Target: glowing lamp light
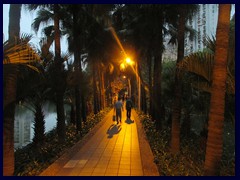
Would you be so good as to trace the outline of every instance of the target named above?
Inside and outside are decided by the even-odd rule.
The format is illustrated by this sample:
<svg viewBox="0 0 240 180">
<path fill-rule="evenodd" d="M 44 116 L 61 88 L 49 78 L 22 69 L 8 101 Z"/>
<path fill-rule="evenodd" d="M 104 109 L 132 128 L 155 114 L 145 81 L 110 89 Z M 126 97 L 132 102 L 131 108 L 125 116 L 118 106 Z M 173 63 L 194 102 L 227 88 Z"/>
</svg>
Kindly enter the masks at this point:
<svg viewBox="0 0 240 180">
<path fill-rule="evenodd" d="M 120 69 L 123 70 L 125 69 L 125 64 L 123 63 L 120 64 Z"/>
<path fill-rule="evenodd" d="M 134 60 L 133 62 L 128 56 L 126 59 L 126 63 L 132 65 L 134 64 Z"/>
</svg>

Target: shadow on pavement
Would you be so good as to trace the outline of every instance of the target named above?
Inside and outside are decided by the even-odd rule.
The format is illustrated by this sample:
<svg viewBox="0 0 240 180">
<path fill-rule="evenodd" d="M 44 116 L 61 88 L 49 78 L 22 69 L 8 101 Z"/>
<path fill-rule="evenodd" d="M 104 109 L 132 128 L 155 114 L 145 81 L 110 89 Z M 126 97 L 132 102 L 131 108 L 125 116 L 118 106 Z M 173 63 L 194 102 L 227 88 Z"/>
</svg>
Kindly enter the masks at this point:
<svg viewBox="0 0 240 180">
<path fill-rule="evenodd" d="M 130 124 L 134 123 L 134 120 L 128 119 L 127 120 L 126 118 L 125 123 Z"/>
<path fill-rule="evenodd" d="M 118 134 L 121 130 L 121 126 L 119 125 L 113 124 L 108 128 L 107 132 L 108 136 L 108 138 L 112 138 L 114 134 Z"/>
</svg>

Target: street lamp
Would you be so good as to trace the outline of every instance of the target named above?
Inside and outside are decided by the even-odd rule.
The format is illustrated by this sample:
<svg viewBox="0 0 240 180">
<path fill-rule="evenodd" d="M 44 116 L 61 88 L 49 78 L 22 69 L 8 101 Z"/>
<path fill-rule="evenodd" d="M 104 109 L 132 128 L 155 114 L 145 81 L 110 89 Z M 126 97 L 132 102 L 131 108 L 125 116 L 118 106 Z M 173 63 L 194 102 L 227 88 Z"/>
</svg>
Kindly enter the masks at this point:
<svg viewBox="0 0 240 180">
<path fill-rule="evenodd" d="M 134 64 L 134 60 L 133 62 L 128 56 L 126 59 L 126 63 L 130 65 L 133 65 Z"/>
</svg>

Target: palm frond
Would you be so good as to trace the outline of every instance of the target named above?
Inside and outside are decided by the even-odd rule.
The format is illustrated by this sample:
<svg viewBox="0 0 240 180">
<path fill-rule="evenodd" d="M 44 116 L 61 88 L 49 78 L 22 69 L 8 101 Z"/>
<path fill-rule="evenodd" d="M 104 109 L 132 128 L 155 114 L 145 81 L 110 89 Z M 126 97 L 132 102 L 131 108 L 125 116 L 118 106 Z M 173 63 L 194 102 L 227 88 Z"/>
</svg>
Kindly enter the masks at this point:
<svg viewBox="0 0 240 180">
<path fill-rule="evenodd" d="M 178 63 L 178 67 L 179 69 L 187 71 L 202 77 L 206 80 L 208 81 L 206 82 L 194 82 L 193 85 L 194 87 L 207 92 L 211 92 L 210 87 L 212 79 L 212 71 L 214 60 L 214 55 L 210 53 L 202 52 L 196 52 L 198 53 L 194 53 L 184 58 L 183 61 L 182 61 Z M 235 78 L 231 73 L 231 72 L 228 67 L 227 70 L 227 79 L 226 84 L 227 82 L 227 88 L 226 90 L 228 94 L 235 94 Z"/>
<path fill-rule="evenodd" d="M 199 52 L 191 54 L 183 59 L 184 60 L 178 63 L 178 68 L 182 69 L 189 72 L 196 74 L 203 77 L 208 81 L 211 82 L 212 71 L 214 59 L 214 55 L 209 53 L 203 52 Z"/>
<path fill-rule="evenodd" d="M 204 39 L 203 44 L 207 47 L 208 51 L 209 49 L 212 54 L 214 54 L 215 50 L 215 48 L 216 40 L 214 36 L 212 34 L 212 37 L 206 36 L 205 41 Z"/>
<path fill-rule="evenodd" d="M 6 41 L 4 44 L 4 53 L 3 64 L 24 64 L 39 61 L 40 59 L 39 55 L 37 54 L 33 48 L 33 47 L 30 46 L 29 41 L 31 39 L 31 35 L 23 34 L 19 40 L 17 41 L 19 42 L 14 42 Z"/>
<path fill-rule="evenodd" d="M 51 26 L 44 27 L 42 31 L 43 32 L 45 36 L 52 36 L 54 31 L 54 26 L 53 25 L 49 25 Z"/>
<path fill-rule="evenodd" d="M 192 87 L 193 87 L 199 90 L 206 92 L 211 93 L 211 87 L 210 83 L 206 82 L 198 82 L 196 81 L 191 83 Z M 235 93 L 235 80 L 229 77 L 227 77 L 227 85 L 226 90 L 227 94 L 231 94 L 234 95 Z"/>
<path fill-rule="evenodd" d="M 190 41 L 193 41 L 197 35 L 197 31 L 188 25 L 186 23 L 185 28 L 188 33 L 189 31 L 189 37 Z"/>
<path fill-rule="evenodd" d="M 191 85 L 192 87 L 198 89 L 198 90 L 206 92 L 211 93 L 211 85 L 207 82 L 202 82 L 194 81 L 196 82 L 192 82 Z"/>
<path fill-rule="evenodd" d="M 41 7 L 44 8 L 48 8 L 52 5 L 50 4 L 24 4 L 24 6 L 27 10 L 31 11 L 36 10 Z"/>
<path fill-rule="evenodd" d="M 32 65 L 28 64 L 26 66 L 35 71 L 39 73 L 40 73 L 39 69 L 36 67 Z"/>
<path fill-rule="evenodd" d="M 42 23 L 48 24 L 50 20 L 53 20 L 53 16 L 54 14 L 48 10 L 44 9 L 40 9 L 37 14 L 37 16 L 34 20 L 32 24 L 32 27 L 36 33 L 38 31 L 41 24 Z"/>
<path fill-rule="evenodd" d="M 232 75 L 230 70 L 229 69 L 228 67 L 227 70 L 227 92 L 230 94 L 235 94 L 235 77 Z"/>
</svg>

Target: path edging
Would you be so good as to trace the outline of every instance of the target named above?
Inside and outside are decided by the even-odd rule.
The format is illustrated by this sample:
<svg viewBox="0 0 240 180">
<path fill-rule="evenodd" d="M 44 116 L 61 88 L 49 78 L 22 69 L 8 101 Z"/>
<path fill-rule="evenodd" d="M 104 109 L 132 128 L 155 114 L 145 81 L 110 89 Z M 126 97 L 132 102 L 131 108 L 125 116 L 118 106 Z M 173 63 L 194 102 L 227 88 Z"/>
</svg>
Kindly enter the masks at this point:
<svg viewBox="0 0 240 180">
<path fill-rule="evenodd" d="M 154 157 L 151 149 L 147 139 L 146 136 L 144 129 L 136 112 L 132 110 L 134 117 L 138 119 L 135 121 L 137 125 L 138 136 L 140 149 L 142 163 L 143 173 L 144 176 L 158 176 L 160 175 L 156 164 L 154 162 Z"/>
</svg>

